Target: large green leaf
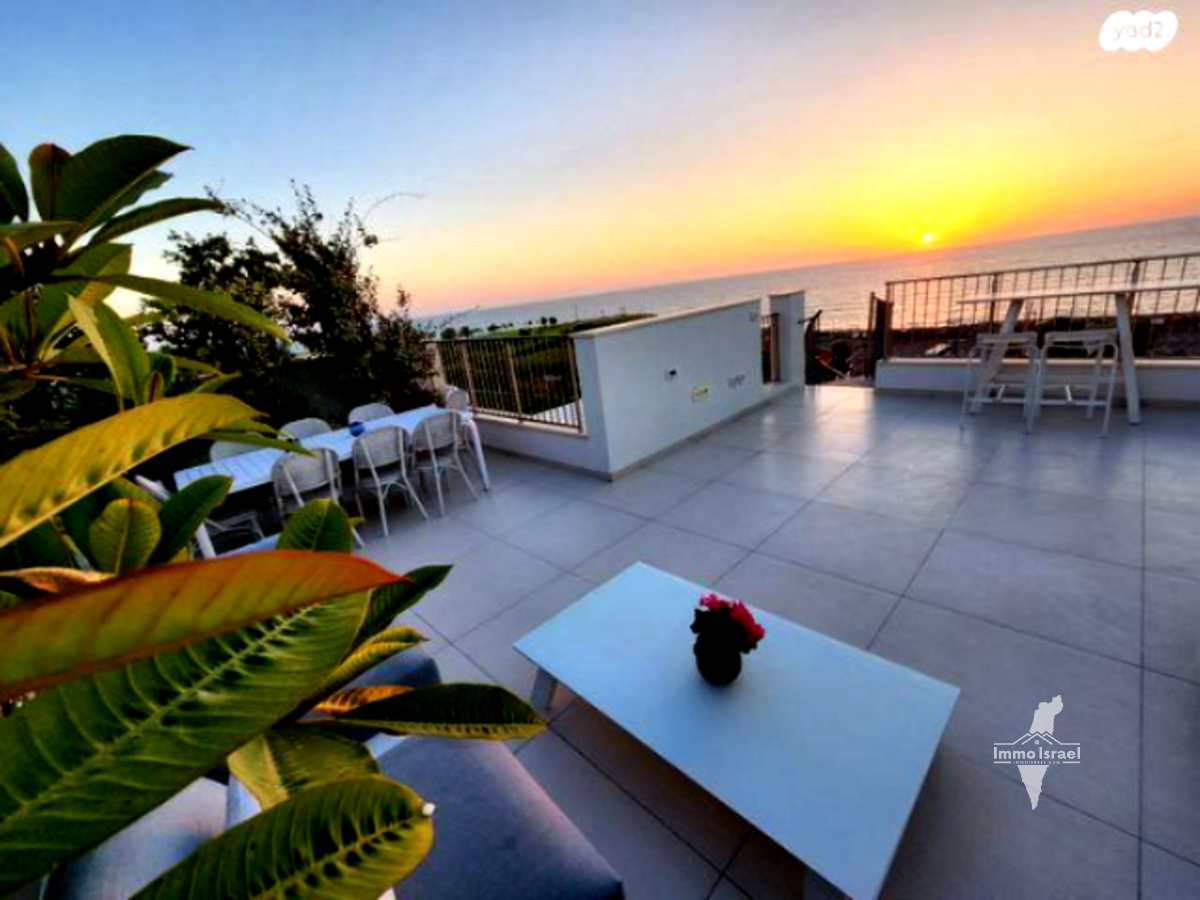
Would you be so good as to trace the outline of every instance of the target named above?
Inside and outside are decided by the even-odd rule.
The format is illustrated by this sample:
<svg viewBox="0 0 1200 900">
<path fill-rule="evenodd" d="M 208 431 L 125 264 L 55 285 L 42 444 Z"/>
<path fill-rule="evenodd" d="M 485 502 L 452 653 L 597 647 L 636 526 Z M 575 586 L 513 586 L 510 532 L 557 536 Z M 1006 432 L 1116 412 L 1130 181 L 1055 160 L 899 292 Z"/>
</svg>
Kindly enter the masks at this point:
<svg viewBox="0 0 1200 900">
<path fill-rule="evenodd" d="M 13 570 L 39 566 L 74 566 L 76 562 L 70 549 L 50 522 L 46 522 L 26 533 L 19 539 L 0 549 L 0 570 Z"/>
<path fill-rule="evenodd" d="M 64 168 L 71 155 L 68 151 L 53 144 L 44 143 L 32 149 L 29 159 L 32 192 L 36 207 L 43 222 L 71 218 L 66 215 L 60 217 L 57 213 L 57 198 Z"/>
<path fill-rule="evenodd" d="M 374 591 L 363 626 L 355 642 L 356 646 L 365 642 L 385 629 L 389 628 L 397 617 L 415 605 L 429 592 L 441 584 L 451 571 L 451 566 L 438 565 L 421 567 L 406 574 L 404 580 Z"/>
<path fill-rule="evenodd" d="M 120 244 L 108 244 L 89 248 L 68 266 L 57 271 L 58 276 L 79 276 L 69 281 L 43 284 L 40 290 L 38 317 L 39 356 L 45 356 L 73 322 L 68 300 L 75 296 L 84 306 L 92 307 L 106 298 L 116 288 L 87 280 L 96 275 L 126 273 L 131 265 L 132 247 Z"/>
<path fill-rule="evenodd" d="M 3 144 L 0 144 L 0 224 L 7 223 L 14 218 L 24 221 L 29 219 L 29 203 L 23 180 L 15 159 Z"/>
<path fill-rule="evenodd" d="M 326 678 L 313 692 L 312 698 L 321 699 L 342 688 L 364 673 L 396 654 L 409 649 L 424 641 L 425 637 L 412 628 L 399 627 L 390 629 L 373 638 L 350 653 Z"/>
<path fill-rule="evenodd" d="M 224 500 L 232 484 L 232 478 L 225 476 L 206 476 L 193 481 L 165 502 L 158 515 L 162 524 L 163 539 L 149 560 L 152 564 L 168 562 L 188 546 L 203 523 Z"/>
<path fill-rule="evenodd" d="M 277 544 L 278 549 L 329 551 L 349 553 L 354 547 L 353 536 L 348 516 L 337 504 L 330 500 L 318 499 L 309 502 L 286 521 Z"/>
<path fill-rule="evenodd" d="M 257 433 L 245 431 L 228 431 L 219 429 L 208 432 L 201 436 L 206 440 L 219 441 L 226 441 L 279 450 L 304 455 L 312 455 L 312 452 L 290 441 Z"/>
<path fill-rule="evenodd" d="M 179 216 L 201 211 L 220 211 L 223 205 L 214 200 L 202 198 L 173 198 L 146 205 L 110 219 L 95 235 L 89 243 L 96 244 L 111 240 L 147 226 Z"/>
<path fill-rule="evenodd" d="M 37 449 L 24 452 L 0 467 L 0 547 L 9 542 L 127 470 L 176 444 L 256 415 L 250 407 L 235 398 L 219 395 L 186 395 L 141 406 L 75 430 Z"/>
<path fill-rule="evenodd" d="M 86 851 L 169 798 L 286 713 L 345 652 L 363 614 L 364 602 L 357 598 L 321 604 L 224 635 L 186 649 L 137 662 L 40 693 L 0 723 L 0 859 L 0 897 Z"/>
<path fill-rule="evenodd" d="M 335 597 L 344 597 L 393 581 L 398 577 L 365 559 L 344 555 L 303 553 L 295 551 L 271 551 L 156 567 L 104 582 L 88 589 L 62 594 L 26 608 L 0 612 L 0 633 L 5 637 L 5 652 L 0 655 L 0 696 L 14 694 L 187 645 L 225 631 Z"/>
<path fill-rule="evenodd" d="M 56 199 L 56 209 L 60 217 L 80 223 L 77 234 L 82 234 L 112 215 L 127 191 L 169 159 L 189 148 L 158 137 L 137 135 L 126 135 L 97 141 L 66 160 L 63 166 Z"/>
<path fill-rule="evenodd" d="M 491 685 L 451 684 L 419 688 L 358 706 L 337 717 L 307 720 L 330 728 L 375 729 L 393 734 L 498 740 L 532 737 L 545 727 L 545 723 L 529 705 L 505 689 Z M 336 703 L 339 695 L 335 693 L 329 702 Z"/>
<path fill-rule="evenodd" d="M 71 296 L 69 304 L 77 325 L 89 338 L 92 344 L 106 364 L 121 396 L 136 405 L 147 401 L 150 370 L 149 358 L 137 334 L 122 321 L 118 315 L 102 303 L 90 307 Z"/>
<path fill-rule="evenodd" d="M 148 561 L 161 536 L 161 527 L 157 513 L 148 505 L 132 499 L 121 499 L 109 504 L 89 528 L 89 546 L 91 557 L 102 571 L 123 574 L 142 568 Z"/>
<path fill-rule="evenodd" d="M 207 379 L 194 388 L 192 392 L 205 393 L 217 393 L 224 389 L 226 385 L 241 377 L 240 373 L 235 372 L 226 374 L 213 376 Z"/>
<path fill-rule="evenodd" d="M 179 306 L 210 315 L 269 334 L 275 337 L 286 340 L 288 336 L 284 328 L 269 317 L 247 305 L 236 302 L 226 294 L 204 290 L 180 284 L 128 274 L 98 276 L 93 280 L 149 295 L 169 306 Z"/>
<path fill-rule="evenodd" d="M 302 790 L 324 783 L 380 774 L 380 769 L 371 752 L 360 742 L 314 728 L 281 725 L 273 727 L 250 741 L 229 757 L 229 769 L 251 792 L 264 810 L 275 806 Z"/>
<path fill-rule="evenodd" d="M 42 222 L 0 225 L 0 240 L 5 242 L 0 244 L 0 266 L 11 262 L 11 255 L 5 248 L 5 244 L 10 242 L 18 250 L 22 250 L 69 231 L 74 223 L 61 221 Z"/>
<path fill-rule="evenodd" d="M 183 900 L 295 898 L 306 900 L 373 900 L 416 868 L 433 844 L 432 819 L 422 813 L 423 801 L 408 788 L 379 776 L 317 786 L 235 827 L 207 844 L 137 894 L 134 900 Z"/>
</svg>

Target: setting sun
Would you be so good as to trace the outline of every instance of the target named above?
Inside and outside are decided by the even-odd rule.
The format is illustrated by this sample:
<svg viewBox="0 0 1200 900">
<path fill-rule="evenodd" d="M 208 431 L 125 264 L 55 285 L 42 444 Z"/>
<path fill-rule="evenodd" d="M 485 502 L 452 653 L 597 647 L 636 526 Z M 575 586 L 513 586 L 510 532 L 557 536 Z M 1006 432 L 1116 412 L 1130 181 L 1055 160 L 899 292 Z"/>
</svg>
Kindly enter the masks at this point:
<svg viewBox="0 0 1200 900">
<path fill-rule="evenodd" d="M 936 238 L 936 235 L 932 233 L 927 232 L 922 235 L 921 239 L 923 243 L 928 244 L 934 242 Z"/>
</svg>

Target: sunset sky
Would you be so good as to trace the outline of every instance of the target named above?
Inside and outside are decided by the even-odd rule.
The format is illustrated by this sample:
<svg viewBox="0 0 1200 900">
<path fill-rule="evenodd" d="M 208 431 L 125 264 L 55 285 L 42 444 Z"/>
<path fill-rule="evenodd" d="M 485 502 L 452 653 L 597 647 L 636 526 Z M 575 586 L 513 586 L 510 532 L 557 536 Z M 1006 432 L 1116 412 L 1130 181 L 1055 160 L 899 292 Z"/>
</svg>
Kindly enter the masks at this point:
<svg viewBox="0 0 1200 900">
<path fill-rule="evenodd" d="M 1120 3 L 898 3 L 700 2 L 326 2 L 90 0 L 64 13 L 61 2 L 27 4 L 4 21 L 7 90 L 0 138 L 19 159 L 42 139 L 77 149 L 102 136 L 133 132 L 160 134 L 196 148 L 174 164 L 174 193 L 198 193 L 205 185 L 270 206 L 287 200 L 289 178 L 307 182 L 330 213 L 354 197 L 363 209 L 388 194 L 406 192 L 372 211 L 369 224 L 386 239 L 368 258 L 387 286 L 399 281 L 414 293 L 418 313 L 587 292 L 1200 213 L 1200 0 L 1170 4 L 1180 19 L 1180 35 L 1162 53 L 1105 53 L 1097 43 L 1101 23 Z M 162 233 L 139 244 L 134 266 L 147 274 L 165 273 Z M 224 227 L 218 218 L 197 216 L 187 223 L 193 232 Z"/>
</svg>

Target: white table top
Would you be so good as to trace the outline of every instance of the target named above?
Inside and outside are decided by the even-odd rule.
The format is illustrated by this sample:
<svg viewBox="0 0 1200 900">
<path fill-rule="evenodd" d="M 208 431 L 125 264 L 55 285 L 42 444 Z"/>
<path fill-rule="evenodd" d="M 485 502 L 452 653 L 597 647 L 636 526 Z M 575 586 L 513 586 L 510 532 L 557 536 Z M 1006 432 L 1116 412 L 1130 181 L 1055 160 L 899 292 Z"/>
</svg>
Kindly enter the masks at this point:
<svg viewBox="0 0 1200 900">
<path fill-rule="evenodd" d="M 176 488 L 180 489 L 198 478 L 211 475 L 226 475 L 233 478 L 232 493 L 271 483 L 271 467 L 284 451 L 269 448 L 263 448 L 222 460 L 193 467 L 175 473 Z M 446 410 L 430 405 L 362 423 L 368 432 L 387 426 L 399 426 L 411 433 L 423 419 Z M 350 459 L 355 438 L 347 427 L 303 439 L 299 442 L 306 448 L 326 447 L 335 451 L 341 460 Z"/>
<path fill-rule="evenodd" d="M 637 563 L 517 642 L 516 649 L 851 897 L 877 897 L 958 695 L 959 689 L 756 609 L 767 634 L 757 650 L 745 657 L 741 677 L 722 689 L 705 683 L 696 670 L 690 624 L 702 587 Z"/>
<path fill-rule="evenodd" d="M 994 303 L 1018 303 L 1026 300 L 1097 296 L 1116 294 L 1134 294 L 1167 291 L 1194 290 L 1200 288 L 1200 281 L 1194 280 L 1182 281 L 1172 281 L 1115 283 L 1081 287 L 1067 287 L 1038 289 L 971 296 L 965 297 L 956 301 L 959 305 L 982 305 Z"/>
</svg>

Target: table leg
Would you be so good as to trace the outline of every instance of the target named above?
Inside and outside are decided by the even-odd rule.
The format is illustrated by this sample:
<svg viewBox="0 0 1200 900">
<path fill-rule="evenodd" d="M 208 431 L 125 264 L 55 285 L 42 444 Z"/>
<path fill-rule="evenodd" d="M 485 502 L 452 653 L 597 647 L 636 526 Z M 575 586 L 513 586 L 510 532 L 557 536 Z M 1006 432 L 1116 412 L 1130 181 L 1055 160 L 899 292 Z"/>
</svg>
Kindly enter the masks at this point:
<svg viewBox="0 0 1200 900">
<path fill-rule="evenodd" d="M 484 456 L 480 437 L 477 426 L 474 421 L 467 421 L 464 424 L 468 432 L 472 446 L 472 448 L 479 470 L 484 489 L 490 491 L 490 481 Z"/>
<path fill-rule="evenodd" d="M 541 712 L 549 712 L 558 683 L 556 679 L 544 670 L 539 668 L 536 674 L 530 700 L 532 705 Z"/>
<path fill-rule="evenodd" d="M 1137 382 L 1131 319 L 1131 309 L 1132 295 L 1127 293 L 1114 295 L 1120 353 L 1125 389 L 1128 422 L 1132 424 L 1140 424 L 1140 395 Z"/>
</svg>

